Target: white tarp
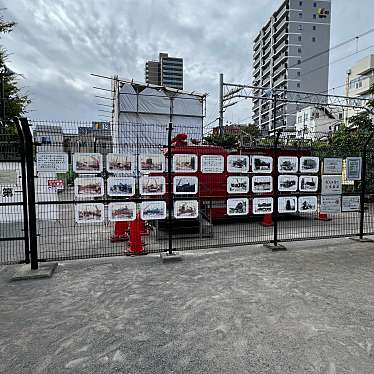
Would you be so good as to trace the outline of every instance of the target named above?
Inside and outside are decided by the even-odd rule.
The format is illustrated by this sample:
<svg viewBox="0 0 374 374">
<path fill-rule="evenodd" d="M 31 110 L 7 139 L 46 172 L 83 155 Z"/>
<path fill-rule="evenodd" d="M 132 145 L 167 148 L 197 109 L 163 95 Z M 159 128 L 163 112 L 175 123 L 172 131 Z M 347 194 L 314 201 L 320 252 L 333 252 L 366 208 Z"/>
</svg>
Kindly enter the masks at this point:
<svg viewBox="0 0 374 374">
<path fill-rule="evenodd" d="M 138 144 L 141 149 L 148 147 L 157 147 L 167 145 L 168 127 L 170 120 L 170 116 L 172 113 L 173 132 L 173 136 L 180 133 L 186 133 L 189 140 L 193 139 L 202 140 L 203 112 L 203 97 L 181 92 L 169 91 L 164 88 L 142 86 L 129 83 L 121 83 L 121 85 L 118 102 L 115 97 L 115 103 L 119 103 L 118 119 L 117 117 L 113 126 L 113 143 L 116 151 L 120 151 L 134 147 L 134 150 Z M 119 145 L 118 149 L 115 145 Z"/>
</svg>

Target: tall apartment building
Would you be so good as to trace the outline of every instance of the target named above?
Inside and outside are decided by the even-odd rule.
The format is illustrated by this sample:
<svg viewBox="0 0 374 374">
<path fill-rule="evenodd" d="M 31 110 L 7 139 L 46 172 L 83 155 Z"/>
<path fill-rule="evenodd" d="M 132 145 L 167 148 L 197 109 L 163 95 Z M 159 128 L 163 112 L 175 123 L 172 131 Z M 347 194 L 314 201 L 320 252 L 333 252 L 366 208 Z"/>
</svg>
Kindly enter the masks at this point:
<svg viewBox="0 0 374 374">
<path fill-rule="evenodd" d="M 159 61 L 147 61 L 145 65 L 145 79 L 146 83 L 165 86 L 169 87 L 183 90 L 183 58 L 169 57 L 167 53 L 159 53 Z"/>
<path fill-rule="evenodd" d="M 331 9 L 331 0 L 314 1 L 310 0 L 284 0 L 281 5 L 273 14 L 255 38 L 253 48 L 253 86 L 275 88 L 296 91 L 305 91 L 321 93 L 326 93 L 328 89 L 329 57 Z M 282 102 L 278 102 L 275 117 L 275 128 L 282 128 L 286 131 L 295 131 L 296 113 L 305 106 Z M 253 104 L 254 120 L 264 134 L 271 132 L 274 127 L 272 102 L 261 99 L 255 99 Z"/>
</svg>

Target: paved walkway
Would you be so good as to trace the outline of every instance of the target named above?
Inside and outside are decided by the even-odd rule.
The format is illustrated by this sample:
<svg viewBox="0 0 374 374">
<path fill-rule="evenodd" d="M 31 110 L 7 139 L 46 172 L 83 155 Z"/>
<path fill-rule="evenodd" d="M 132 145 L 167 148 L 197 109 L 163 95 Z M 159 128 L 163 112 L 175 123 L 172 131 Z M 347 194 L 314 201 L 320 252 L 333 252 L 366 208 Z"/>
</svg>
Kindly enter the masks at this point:
<svg viewBox="0 0 374 374">
<path fill-rule="evenodd" d="M 374 244 L 353 242 L 347 239 L 325 241 L 288 243 L 289 252 L 272 253 L 260 246 L 244 247 L 207 251 L 186 252 L 181 263 L 161 264 L 156 254 L 138 258 L 115 258 L 61 263 L 53 279 L 9 283 L 8 279 L 15 268 L 11 266 L 0 268 L 0 373 L 160 373 L 281 373 L 372 374 L 374 370 Z"/>
</svg>

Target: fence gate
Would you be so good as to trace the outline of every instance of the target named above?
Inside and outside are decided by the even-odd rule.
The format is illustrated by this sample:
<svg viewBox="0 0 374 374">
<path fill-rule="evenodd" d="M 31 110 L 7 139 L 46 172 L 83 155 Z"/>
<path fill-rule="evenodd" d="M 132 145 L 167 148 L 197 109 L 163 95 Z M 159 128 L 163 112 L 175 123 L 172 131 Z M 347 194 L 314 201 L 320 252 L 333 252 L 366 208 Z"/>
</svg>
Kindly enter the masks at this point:
<svg viewBox="0 0 374 374">
<path fill-rule="evenodd" d="M 5 127 L 0 127 L 0 264 L 29 263 L 28 226 L 27 211 L 26 180 L 25 176 L 26 172 L 23 148 L 23 141 L 22 134 L 18 135 L 15 123 L 11 122 Z"/>
</svg>

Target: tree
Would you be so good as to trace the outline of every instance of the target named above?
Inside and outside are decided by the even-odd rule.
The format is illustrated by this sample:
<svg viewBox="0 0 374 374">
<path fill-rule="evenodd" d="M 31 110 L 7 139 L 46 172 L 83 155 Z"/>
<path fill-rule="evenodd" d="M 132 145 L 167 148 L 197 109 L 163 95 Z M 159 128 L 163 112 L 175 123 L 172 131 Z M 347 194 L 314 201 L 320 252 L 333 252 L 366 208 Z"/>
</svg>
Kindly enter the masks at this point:
<svg viewBox="0 0 374 374">
<path fill-rule="evenodd" d="M 3 101 L 5 104 L 5 119 L 11 118 L 15 116 L 21 116 L 25 114 L 27 105 L 30 104 L 31 101 L 28 96 L 22 93 L 18 85 L 18 80 L 16 75 L 9 76 L 4 76 L 4 96 Z M 3 35 L 12 31 L 16 24 L 15 22 L 10 21 L 6 20 L 1 14 L 0 19 L 0 39 Z M 0 71 L 3 73 L 8 56 L 6 49 L 0 45 Z M 5 131 L 8 133 L 16 133 L 15 127 L 8 122 L 4 120 L 5 126 Z M 2 117 L 2 112 L 0 114 Z"/>
<path fill-rule="evenodd" d="M 210 145 L 220 146 L 229 149 L 237 147 L 239 144 L 237 136 L 230 134 L 223 134 L 222 136 L 213 134 L 209 135 L 204 138 L 204 143 Z"/>
</svg>

